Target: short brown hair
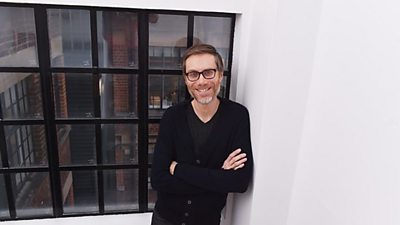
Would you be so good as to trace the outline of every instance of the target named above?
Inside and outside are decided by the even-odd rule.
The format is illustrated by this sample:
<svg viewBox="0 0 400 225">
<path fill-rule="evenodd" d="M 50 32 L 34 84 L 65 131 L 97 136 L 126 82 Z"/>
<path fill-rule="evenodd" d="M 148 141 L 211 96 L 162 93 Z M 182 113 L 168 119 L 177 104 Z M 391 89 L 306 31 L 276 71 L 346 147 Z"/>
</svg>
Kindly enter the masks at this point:
<svg viewBox="0 0 400 225">
<path fill-rule="evenodd" d="M 218 67 L 216 68 L 219 72 L 223 72 L 224 70 L 224 68 L 222 58 L 221 56 L 213 46 L 208 44 L 198 44 L 188 48 L 184 54 L 182 61 L 182 70 L 184 75 L 186 72 L 186 61 L 190 56 L 195 55 L 206 54 L 210 54 L 214 56 L 216 65 Z"/>
</svg>

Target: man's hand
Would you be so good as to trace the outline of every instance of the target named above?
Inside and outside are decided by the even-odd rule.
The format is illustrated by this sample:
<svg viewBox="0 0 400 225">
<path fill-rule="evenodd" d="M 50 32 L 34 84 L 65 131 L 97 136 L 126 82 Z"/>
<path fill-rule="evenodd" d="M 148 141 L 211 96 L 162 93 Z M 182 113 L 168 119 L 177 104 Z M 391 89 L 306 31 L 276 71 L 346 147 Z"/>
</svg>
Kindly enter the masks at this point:
<svg viewBox="0 0 400 225">
<path fill-rule="evenodd" d="M 236 170 L 241 168 L 244 167 L 244 163 L 247 161 L 246 154 L 244 153 L 240 153 L 242 149 L 238 148 L 230 154 L 226 160 L 225 159 L 223 166 L 221 167 L 225 170 L 229 170 L 231 169 Z"/>
<path fill-rule="evenodd" d="M 170 165 L 170 169 L 169 167 L 170 171 L 170 174 L 173 175 L 174 175 L 174 171 L 176 166 L 178 163 L 176 161 L 172 161 Z"/>
</svg>

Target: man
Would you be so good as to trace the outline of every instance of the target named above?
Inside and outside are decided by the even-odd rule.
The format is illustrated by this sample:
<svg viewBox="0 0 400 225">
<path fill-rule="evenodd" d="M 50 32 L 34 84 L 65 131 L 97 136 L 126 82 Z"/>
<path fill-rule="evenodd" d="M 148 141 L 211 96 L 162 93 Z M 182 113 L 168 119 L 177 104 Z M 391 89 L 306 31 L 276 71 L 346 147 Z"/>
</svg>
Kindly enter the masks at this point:
<svg viewBox="0 0 400 225">
<path fill-rule="evenodd" d="M 224 70 L 222 59 L 213 46 L 201 44 L 192 47 L 187 50 L 183 58 L 183 72 L 186 86 L 193 99 L 189 101 L 178 104 L 168 109 L 161 120 L 159 133 L 154 154 L 151 179 L 153 188 L 159 193 L 152 219 L 152 225 L 220 225 L 221 211 L 225 205 L 227 194 L 231 192 L 245 192 L 252 174 L 253 162 L 250 137 L 250 127 L 248 111 L 244 106 L 226 99 L 218 98 Z"/>
</svg>

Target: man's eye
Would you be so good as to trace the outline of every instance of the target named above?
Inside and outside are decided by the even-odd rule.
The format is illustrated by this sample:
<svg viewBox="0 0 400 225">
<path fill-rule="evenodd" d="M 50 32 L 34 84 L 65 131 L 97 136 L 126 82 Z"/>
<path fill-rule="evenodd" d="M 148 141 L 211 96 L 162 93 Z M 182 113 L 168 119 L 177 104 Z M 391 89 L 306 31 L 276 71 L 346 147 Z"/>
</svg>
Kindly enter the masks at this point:
<svg viewBox="0 0 400 225">
<path fill-rule="evenodd" d="M 202 73 L 207 76 L 212 74 L 214 72 L 211 70 L 206 70 Z"/>
</svg>

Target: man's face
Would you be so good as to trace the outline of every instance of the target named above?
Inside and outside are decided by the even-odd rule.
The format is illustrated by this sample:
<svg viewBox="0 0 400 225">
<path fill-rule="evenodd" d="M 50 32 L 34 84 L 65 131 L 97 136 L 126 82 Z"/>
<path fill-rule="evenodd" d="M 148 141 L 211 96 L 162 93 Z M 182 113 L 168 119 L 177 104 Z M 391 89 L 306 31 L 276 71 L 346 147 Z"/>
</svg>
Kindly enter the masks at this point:
<svg viewBox="0 0 400 225">
<path fill-rule="evenodd" d="M 194 81 L 189 81 L 185 75 L 185 82 L 189 92 L 196 101 L 201 104 L 208 104 L 215 100 L 220 90 L 220 87 L 223 76 L 223 73 L 216 71 L 215 77 L 212 79 L 205 79 L 201 74 L 198 80 Z M 215 62 L 214 56 L 210 54 L 202 54 L 198 55 L 193 55 L 186 59 L 186 73 L 193 71 L 201 72 L 208 69 L 217 69 L 217 66 Z"/>
</svg>

